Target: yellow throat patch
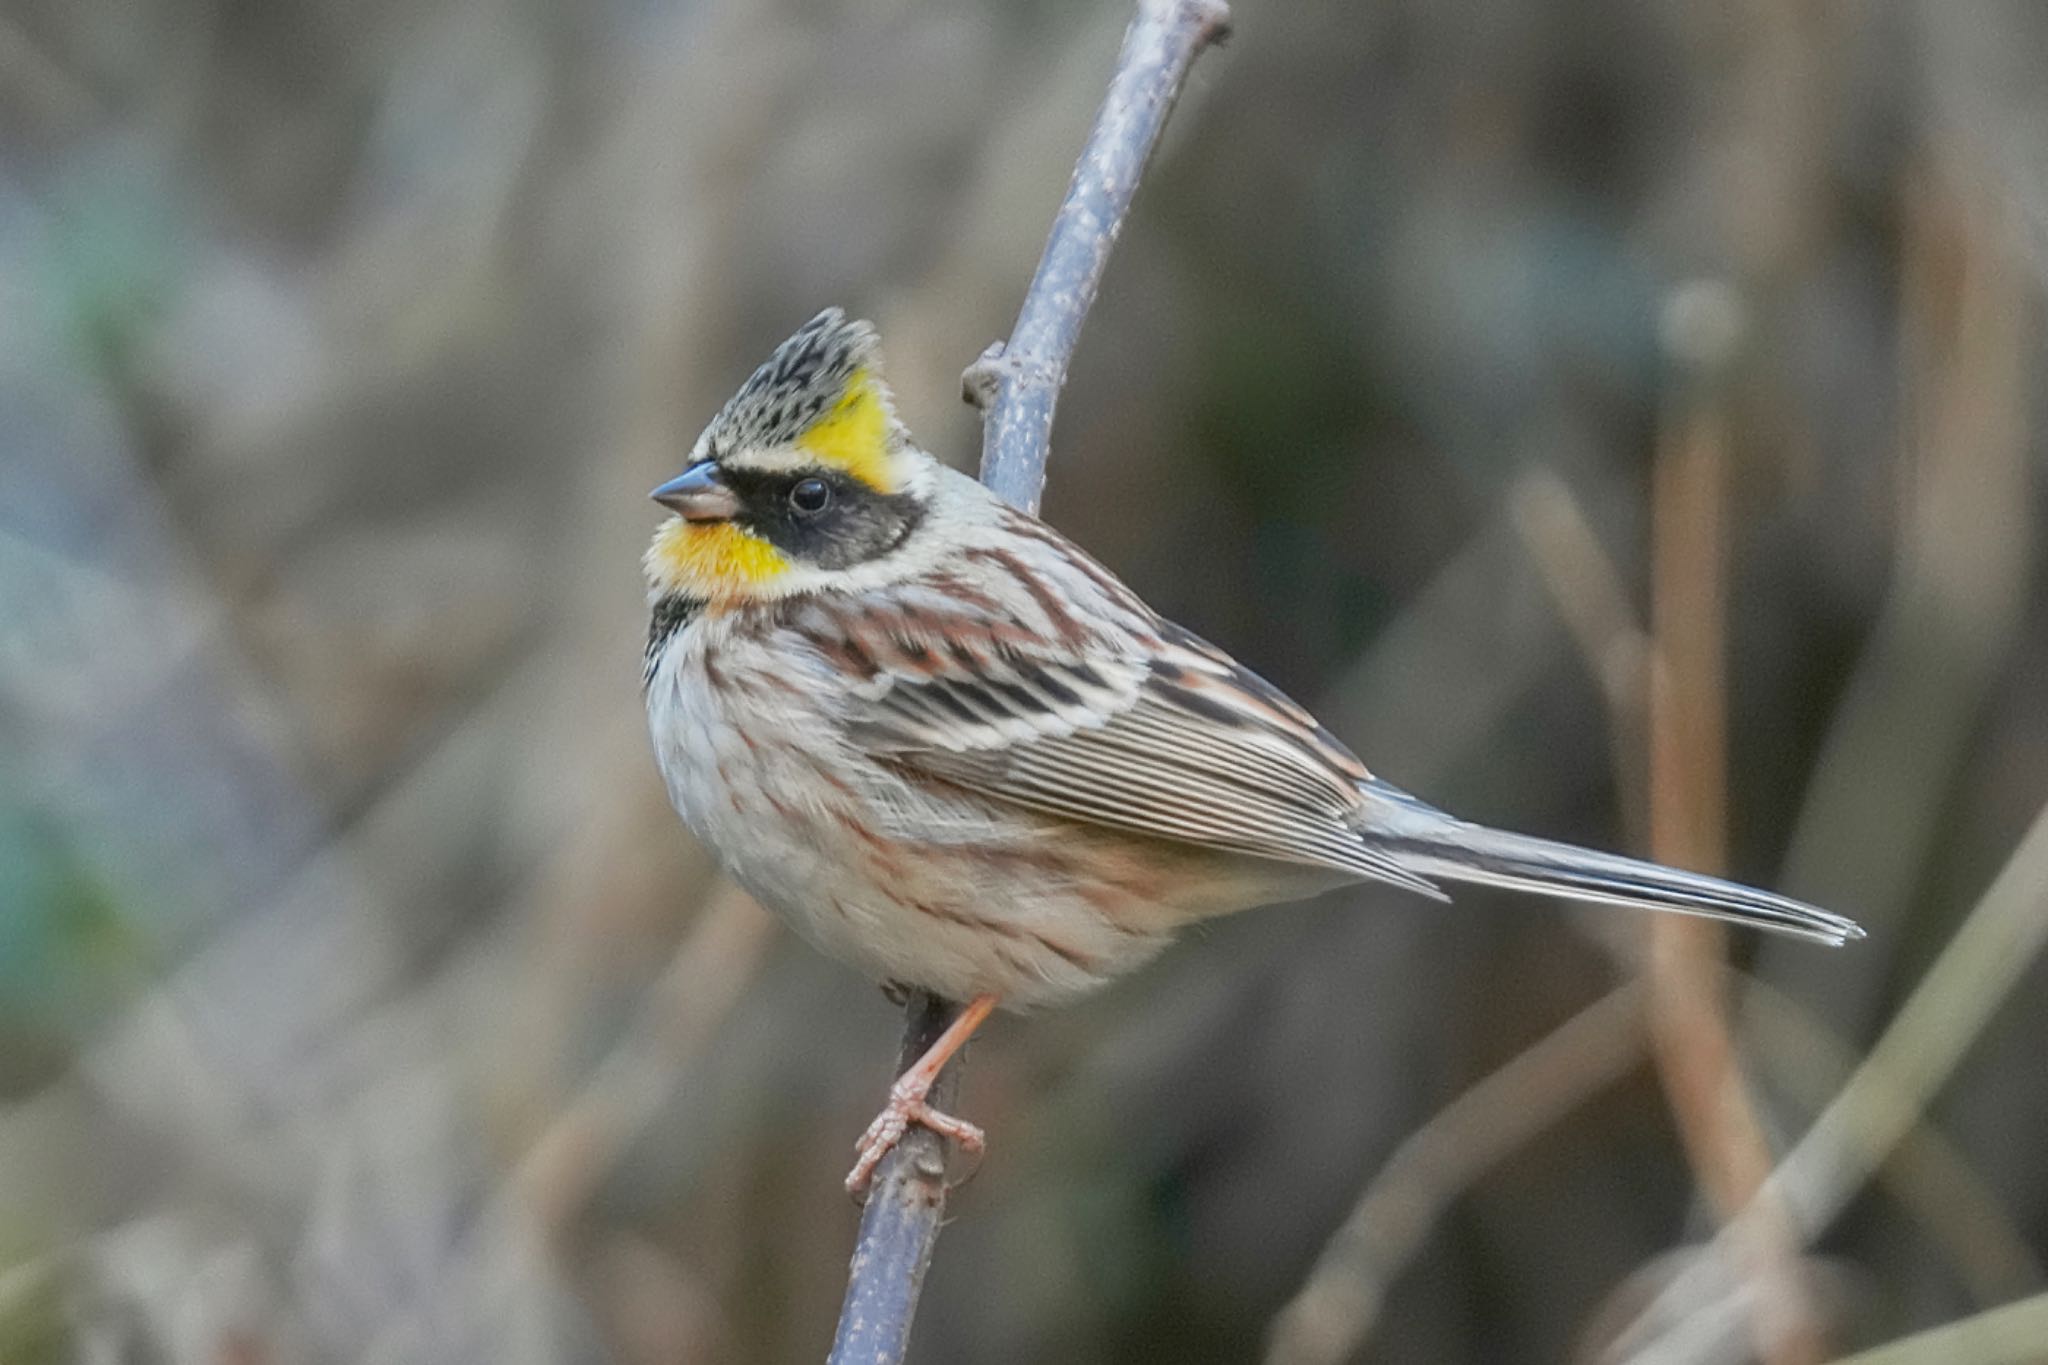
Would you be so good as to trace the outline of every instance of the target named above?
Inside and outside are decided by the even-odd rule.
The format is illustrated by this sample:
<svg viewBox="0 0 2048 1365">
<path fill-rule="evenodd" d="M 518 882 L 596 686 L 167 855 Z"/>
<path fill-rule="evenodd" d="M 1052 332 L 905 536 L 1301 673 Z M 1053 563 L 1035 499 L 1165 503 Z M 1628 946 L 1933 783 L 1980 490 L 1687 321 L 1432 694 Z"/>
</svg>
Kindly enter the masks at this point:
<svg viewBox="0 0 2048 1365">
<path fill-rule="evenodd" d="M 890 448 L 888 404 L 878 379 L 868 367 L 856 368 L 848 377 L 841 397 L 796 440 L 797 448 L 816 458 L 821 465 L 841 470 L 882 494 L 900 492 L 898 468 Z"/>
<path fill-rule="evenodd" d="M 644 559 L 650 579 L 659 592 L 728 603 L 751 596 L 753 592 L 790 569 L 790 562 L 774 545 L 729 522 L 692 523 L 676 516 L 659 527 Z"/>
</svg>

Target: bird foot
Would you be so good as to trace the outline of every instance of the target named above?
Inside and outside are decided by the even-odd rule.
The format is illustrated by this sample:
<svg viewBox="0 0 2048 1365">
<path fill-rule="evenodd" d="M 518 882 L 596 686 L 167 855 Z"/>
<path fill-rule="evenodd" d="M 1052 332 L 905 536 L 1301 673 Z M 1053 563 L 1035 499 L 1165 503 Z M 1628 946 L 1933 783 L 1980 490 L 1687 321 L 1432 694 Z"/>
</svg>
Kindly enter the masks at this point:
<svg viewBox="0 0 2048 1365">
<path fill-rule="evenodd" d="M 962 1150 L 978 1158 L 986 1148 L 984 1132 L 973 1124 L 935 1110 L 927 1102 L 931 1081 L 916 1075 L 905 1075 L 892 1087 L 889 1100 L 855 1145 L 859 1158 L 844 1182 L 848 1193 L 860 1197 L 866 1194 L 881 1160 L 900 1142 L 914 1122 L 956 1143 Z"/>
</svg>

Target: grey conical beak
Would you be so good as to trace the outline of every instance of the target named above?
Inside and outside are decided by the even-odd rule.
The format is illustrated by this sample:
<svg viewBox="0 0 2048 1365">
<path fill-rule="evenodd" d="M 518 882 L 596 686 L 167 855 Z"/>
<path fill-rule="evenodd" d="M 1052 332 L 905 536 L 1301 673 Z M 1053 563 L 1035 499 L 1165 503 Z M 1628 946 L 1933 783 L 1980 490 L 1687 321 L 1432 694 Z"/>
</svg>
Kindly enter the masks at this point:
<svg viewBox="0 0 2048 1365">
<path fill-rule="evenodd" d="M 720 469 L 714 461 L 706 460 L 694 464 L 680 475 L 655 488 L 650 495 L 653 500 L 673 510 L 690 522 L 712 522 L 730 520 L 739 512 L 739 500 L 723 480 Z"/>
</svg>

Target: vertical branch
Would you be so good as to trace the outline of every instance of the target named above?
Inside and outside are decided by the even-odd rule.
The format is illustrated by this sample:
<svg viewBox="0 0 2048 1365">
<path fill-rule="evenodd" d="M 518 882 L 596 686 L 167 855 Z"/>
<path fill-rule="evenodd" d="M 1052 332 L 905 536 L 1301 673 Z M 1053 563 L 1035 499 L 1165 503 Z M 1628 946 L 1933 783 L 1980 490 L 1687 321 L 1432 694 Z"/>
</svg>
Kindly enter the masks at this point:
<svg viewBox="0 0 2048 1365">
<path fill-rule="evenodd" d="M 1196 57 L 1228 30 L 1228 7 L 1220 0 L 1142 0 L 1126 33 L 1110 86 L 1090 132 L 1008 343 L 993 344 L 963 375 L 964 394 L 984 412 L 983 482 L 1012 505 L 1035 512 L 1043 486 L 1054 408 L 1081 330 L 1146 164 Z M 879 1166 L 862 1219 L 829 1365 L 885 1365 L 901 1360 L 944 1211 L 946 1143 L 938 1135 L 915 1125 Z M 959 1012 L 960 1005 L 914 990 L 906 1003 L 907 1024 L 898 1073 L 920 1058 Z M 943 1070 L 930 1096 L 936 1108 L 950 1108 L 959 1083 L 957 1060 Z"/>
<path fill-rule="evenodd" d="M 1876 866 L 1885 884 L 1865 883 L 1861 905 L 1895 901 L 1912 878 L 1900 873 L 1924 842 L 1926 821 L 1873 833 L 1848 792 L 1879 780 L 1901 788 L 1934 789 L 1957 725 L 1971 713 L 1962 701 L 2013 634 L 2014 585 L 2024 580 L 2034 532 L 2010 476 L 2027 434 L 2018 364 L 2038 323 L 2025 291 L 2013 285 L 2012 258 L 1998 226 L 1972 205 L 1950 298 L 1939 292 L 1923 298 L 1919 325 L 1941 356 L 1932 365 L 1929 419 L 1909 455 L 1920 462 L 1892 596 L 1865 665 L 1837 720 L 1835 742 L 1860 727 L 1857 745 L 1829 744 L 1791 861 L 1811 831 L 1853 826 L 1862 832 L 1842 864 L 1866 875 Z M 1750 1253 L 1761 1239 L 1811 1240 L 1831 1222 L 1917 1117 L 2029 961 L 2048 944 L 2041 890 L 2048 866 L 2048 812 L 2043 812 L 2003 872 L 1920 981 L 1848 1084 L 1699 1258 L 1667 1285 L 1617 1340 L 1610 1354 L 1642 1365 L 1737 1359 L 1745 1347 L 1738 1334 L 1758 1288 Z M 1827 819 L 1810 818 L 1832 800 Z"/>
<path fill-rule="evenodd" d="M 2048 807 L 2042 808 L 1999 873 L 1843 1087 L 1775 1168 L 1754 1200 L 1638 1314 L 1602 1357 L 1638 1365 L 1666 1365 L 1747 1358 L 1728 1339 L 1749 1287 L 1739 1272 L 1737 1224 L 1758 1216 L 1758 1209 L 1775 1206 L 1800 1238 L 1814 1239 L 1832 1223 L 1913 1125 L 2038 956 L 2048 949 L 2048 914 L 2043 914 L 2044 887 L 2048 887 Z"/>
<path fill-rule="evenodd" d="M 862 1218 L 830 1362 L 890 1362 L 902 1360 L 925 1273 L 931 1259 L 946 1198 L 947 1143 L 935 1132 L 914 1124 L 879 1167 Z M 908 1070 L 937 1041 L 961 1007 L 924 992 L 911 992 L 906 1004 L 906 1029 L 895 1074 Z M 942 1070 L 928 1097 L 935 1109 L 951 1110 L 961 1084 L 958 1059 Z"/>
<path fill-rule="evenodd" d="M 1666 310 L 1667 346 L 1685 369 L 1657 451 L 1653 488 L 1653 670 L 1649 689 L 1651 854 L 1661 861 L 1711 872 L 1724 871 L 1726 832 L 1725 621 L 1727 604 L 1726 513 L 1728 435 L 1718 388 L 1740 327 L 1739 306 L 1724 287 L 1702 282 L 1680 290 Z M 1728 935 L 1720 923 L 1668 916 L 1651 925 L 1649 1017 L 1659 1070 L 1687 1156 L 1717 1219 L 1727 1220 L 1749 1205 L 1771 1170 L 1773 1155 L 1746 1084 L 1728 1016 L 1721 965 Z M 1798 1241 L 1782 1223 L 1761 1215 L 1745 1223 L 1741 1251 L 1757 1292 L 1753 1329 L 1761 1358 L 1775 1365 L 1807 1365 L 1822 1357 L 1817 1330 L 1798 1293 Z"/>
<path fill-rule="evenodd" d="M 1729 439 L 1718 390 L 1741 329 L 1739 303 L 1722 287 L 1700 281 L 1674 295 L 1665 315 L 1665 343 L 1683 371 L 1659 445 L 1651 501 L 1653 552 L 1651 607 L 1651 855 L 1662 863 L 1720 873 L 1726 857 L 1726 660 L 1726 458 Z M 1665 915 L 1651 925 L 1651 1038 L 1679 1136 L 1717 1220 L 1730 1220 L 1752 1201 L 1772 1168 L 1772 1153 L 1743 1075 L 1720 970 L 1729 934 L 1716 922 Z M 1798 1241 L 1780 1220 L 1760 1215 L 1744 1223 L 1740 1254 L 1757 1291 L 1753 1324 L 1759 1357 L 1775 1365 L 1807 1365 L 1822 1358 L 1820 1334 L 1798 1295 Z"/>
<path fill-rule="evenodd" d="M 1125 36 L 1114 76 L 1061 205 L 1009 341 L 994 343 L 963 375 L 964 394 L 985 414 L 981 480 L 1012 505 L 1035 512 L 1042 492 L 1054 410 L 1075 347 L 1140 178 L 1196 56 L 1227 33 L 1229 13 L 1222 0 L 1143 0 Z"/>
</svg>

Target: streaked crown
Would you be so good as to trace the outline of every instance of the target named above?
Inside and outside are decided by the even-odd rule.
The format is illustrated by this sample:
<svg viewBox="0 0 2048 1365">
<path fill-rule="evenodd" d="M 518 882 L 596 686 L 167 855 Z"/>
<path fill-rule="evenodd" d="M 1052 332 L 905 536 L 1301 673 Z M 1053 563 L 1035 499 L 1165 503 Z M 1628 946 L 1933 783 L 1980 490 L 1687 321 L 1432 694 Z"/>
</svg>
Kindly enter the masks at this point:
<svg viewBox="0 0 2048 1365">
<path fill-rule="evenodd" d="M 848 319 L 840 308 L 825 309 L 782 343 L 748 379 L 707 427 L 697 454 L 730 465 L 787 466 L 804 462 L 849 473 L 880 493 L 898 492 L 903 476 L 895 458 L 907 439 L 880 373 L 879 337 L 870 322 Z"/>
</svg>

